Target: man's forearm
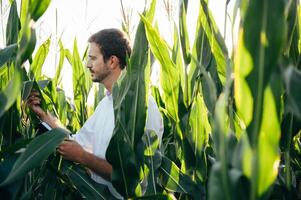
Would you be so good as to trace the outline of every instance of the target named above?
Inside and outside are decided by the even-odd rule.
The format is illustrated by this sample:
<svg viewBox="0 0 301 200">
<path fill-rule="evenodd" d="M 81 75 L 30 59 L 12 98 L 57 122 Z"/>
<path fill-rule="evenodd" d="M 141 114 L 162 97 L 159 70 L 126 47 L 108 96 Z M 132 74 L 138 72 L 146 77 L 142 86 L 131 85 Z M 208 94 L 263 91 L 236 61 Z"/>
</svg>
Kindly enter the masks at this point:
<svg viewBox="0 0 301 200">
<path fill-rule="evenodd" d="M 112 168 L 112 166 L 104 159 L 98 157 L 93 154 L 86 151 L 85 150 L 85 154 L 82 156 L 81 163 L 82 164 L 89 168 L 91 170 L 105 179 L 109 181 L 111 180 Z"/>
</svg>

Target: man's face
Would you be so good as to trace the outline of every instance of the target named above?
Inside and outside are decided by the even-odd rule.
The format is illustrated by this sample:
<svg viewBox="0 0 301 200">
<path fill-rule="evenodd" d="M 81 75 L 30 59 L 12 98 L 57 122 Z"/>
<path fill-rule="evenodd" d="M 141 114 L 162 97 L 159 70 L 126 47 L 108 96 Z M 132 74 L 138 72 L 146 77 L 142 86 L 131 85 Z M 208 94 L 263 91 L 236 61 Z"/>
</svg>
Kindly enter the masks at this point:
<svg viewBox="0 0 301 200">
<path fill-rule="evenodd" d="M 86 65 L 89 70 L 90 70 L 91 76 L 92 81 L 95 82 L 103 83 L 103 81 L 107 78 L 108 78 L 111 73 L 110 66 L 109 68 L 108 62 L 104 62 L 103 56 L 100 51 L 99 47 L 96 43 L 92 42 L 89 46 L 88 57 L 87 65 Z"/>
</svg>

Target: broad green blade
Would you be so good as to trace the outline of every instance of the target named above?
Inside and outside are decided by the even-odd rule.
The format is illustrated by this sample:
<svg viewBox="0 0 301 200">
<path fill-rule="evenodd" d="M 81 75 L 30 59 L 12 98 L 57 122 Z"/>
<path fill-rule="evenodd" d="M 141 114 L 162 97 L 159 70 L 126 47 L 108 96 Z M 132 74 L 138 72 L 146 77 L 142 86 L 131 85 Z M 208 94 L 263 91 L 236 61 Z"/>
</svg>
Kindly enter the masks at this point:
<svg viewBox="0 0 301 200">
<path fill-rule="evenodd" d="M 30 71 L 29 71 L 31 79 L 40 80 L 42 76 L 42 68 L 48 54 L 50 45 L 50 38 L 48 38 L 39 48 L 33 59 L 33 61 L 30 67 Z"/>
<path fill-rule="evenodd" d="M 141 16 L 141 20 L 142 20 L 145 26 L 147 38 L 148 39 L 151 50 L 161 65 L 160 72 L 160 81 L 163 91 L 162 97 L 165 104 L 167 110 L 172 118 L 175 122 L 179 122 L 178 113 L 178 97 L 179 93 L 180 77 L 179 72 L 169 55 L 168 47 L 161 37 L 157 30 L 153 28 L 151 24 L 145 17 Z"/>
<path fill-rule="evenodd" d="M 16 56 L 17 48 L 17 44 L 13 44 L 11 45 L 10 45 L 6 47 L 5 48 L 0 50 L 0 67 L 1 67 L 7 62 Z"/>
<path fill-rule="evenodd" d="M 9 46 L 9 45 L 17 43 L 18 39 L 18 33 L 20 29 L 20 23 L 18 15 L 17 6 L 16 0 L 14 0 L 11 5 L 10 10 L 10 11 L 7 23 L 6 32 L 6 45 Z"/>
<path fill-rule="evenodd" d="M 36 35 L 35 30 L 30 26 L 30 22 L 28 17 L 27 20 L 21 30 L 20 33 L 21 41 L 20 39 L 19 45 L 16 62 L 16 67 L 20 66 L 28 59 L 32 57 L 32 54 L 35 48 L 36 42 Z"/>
<path fill-rule="evenodd" d="M 203 186 L 197 186 L 195 182 L 191 179 L 191 177 L 187 175 L 182 172 L 181 171 L 174 162 L 170 161 L 167 157 L 163 156 L 162 163 L 160 167 L 159 173 L 160 181 L 163 187 L 170 191 L 183 193 L 192 195 L 195 199 L 200 199 L 201 193 L 201 187 Z"/>
<path fill-rule="evenodd" d="M 77 166 L 71 166 L 67 169 L 66 169 L 64 173 L 69 177 L 71 181 L 75 186 L 81 194 L 83 198 L 90 199 L 97 199 L 104 200 L 108 198 L 103 193 L 103 192 L 107 185 L 103 185 L 99 184 L 90 178 L 86 171 Z"/>
<path fill-rule="evenodd" d="M 259 136 L 259 130 L 262 120 L 263 101 L 265 87 L 268 85 L 272 72 L 276 69 L 278 60 L 282 50 L 283 50 L 286 33 L 285 32 L 284 0 L 281 0 L 276 3 L 271 0 L 259 1 L 261 0 L 255 0 L 250 2 L 240 35 L 235 63 L 235 95 L 238 114 L 242 117 L 246 124 L 252 148 L 256 144 Z"/>
<path fill-rule="evenodd" d="M 51 1 L 52 0 L 30 0 L 30 4 L 29 9 L 31 16 L 34 21 L 37 21 L 43 14 L 47 9 Z"/>
<path fill-rule="evenodd" d="M 17 98 L 20 93 L 22 84 L 22 78 L 20 70 L 16 69 L 15 69 L 13 77 L 9 82 L 7 86 L 1 91 L 0 92 L 0 118 L 15 102 Z"/>
<path fill-rule="evenodd" d="M 54 84 L 57 88 L 60 85 L 62 77 L 61 78 L 61 73 L 63 66 L 64 62 L 65 54 L 64 48 L 61 39 L 59 42 L 60 54 L 60 56 L 58 66 L 57 66 L 55 75 L 53 81 Z"/>
<path fill-rule="evenodd" d="M 87 119 L 87 100 L 89 92 L 92 86 L 92 82 L 90 78 L 88 78 L 88 73 L 84 67 L 78 51 L 77 41 L 75 38 L 74 42 L 73 51 L 73 55 L 71 55 L 69 51 L 65 51 L 65 55 L 71 64 L 72 65 L 73 73 L 72 77 L 73 81 L 73 87 L 74 101 L 78 117 L 80 121 L 80 123 L 82 126 Z"/>
<path fill-rule="evenodd" d="M 208 112 L 202 97 L 201 97 L 199 93 L 194 100 L 191 107 L 189 119 L 190 130 L 188 131 L 186 136 L 195 156 L 196 160 L 196 168 L 199 173 L 200 177 L 199 178 L 203 181 L 205 181 L 207 177 L 207 168 L 206 163 L 202 163 L 204 162 L 203 156 L 204 157 L 203 152 L 206 146 L 208 145 L 209 135 L 211 132 L 211 127 L 208 120 Z"/>
<path fill-rule="evenodd" d="M 161 152 L 159 152 L 159 145 L 160 145 L 157 134 L 153 131 L 147 131 L 142 137 L 142 141 L 138 144 L 137 149 L 137 156 L 138 160 L 142 163 L 144 162 L 145 163 L 143 169 L 143 175 L 142 190 L 146 190 L 145 191 L 144 195 L 149 195 L 158 193 L 156 185 L 157 183 L 156 178 L 157 180 L 157 170 L 160 166 L 162 157 Z"/>
<path fill-rule="evenodd" d="M 209 10 L 208 5 L 205 1 L 202 0 L 200 4 L 200 8 L 198 20 L 201 24 L 202 27 L 205 32 L 210 44 L 211 50 L 212 53 L 216 61 L 216 67 L 220 81 L 221 81 L 223 85 L 225 83 L 226 73 L 226 67 L 227 63 L 226 62 L 228 55 L 227 48 L 226 50 L 225 42 L 222 38 L 219 31 L 217 26 Z"/>
<path fill-rule="evenodd" d="M 273 93 L 270 87 L 267 87 L 264 92 L 263 112 L 262 121 L 265 122 L 261 124 L 260 131 L 258 149 L 258 159 L 257 161 L 259 166 L 259 170 L 257 176 L 258 176 L 257 187 L 257 191 L 258 197 L 268 191 L 269 187 L 271 187 L 277 177 L 278 173 L 278 169 L 280 162 L 279 146 L 280 134 L 280 127 L 279 114 L 278 110 L 277 101 L 280 102 L 280 96 L 276 97 Z M 254 176 L 254 174 L 251 175 Z"/>
<path fill-rule="evenodd" d="M 285 70 L 284 78 L 286 89 L 287 95 L 288 95 L 287 99 L 288 99 L 289 110 L 294 114 L 300 119 L 301 119 L 301 74 L 300 70 L 295 69 L 297 68 L 290 67 L 289 68 Z"/>
<path fill-rule="evenodd" d="M 31 141 L 28 145 L 26 149 L 20 156 L 15 163 L 7 178 L 0 184 L 2 186 L 9 184 L 23 177 L 29 171 L 40 165 L 50 154 L 54 152 L 58 144 L 60 144 L 63 140 L 70 133 L 63 129 L 53 129 L 37 137 Z"/>
<path fill-rule="evenodd" d="M 131 56 L 127 63 L 127 71 L 123 72 L 117 83 L 113 86 L 113 102 L 115 117 L 115 127 L 113 132 L 113 136 L 106 152 L 106 158 L 111 164 L 113 168 L 112 177 L 111 179 L 114 186 L 120 194 L 127 198 L 143 195 L 142 194 L 140 183 L 140 177 L 141 165 L 144 164 L 138 162 L 136 154 L 137 145 L 145 131 L 146 113 L 148 98 L 148 93 L 150 70 L 150 57 L 145 33 L 145 29 L 142 22 L 140 21 L 136 33 L 133 51 Z M 154 12 L 155 1 L 153 0 L 150 11 L 146 11 L 146 16 L 152 16 L 155 14 L 147 12 Z"/>
<path fill-rule="evenodd" d="M 190 51 L 190 45 L 188 35 L 188 33 L 186 21 L 186 14 L 187 10 L 188 0 L 182 0 L 180 6 L 179 22 L 180 38 L 181 46 L 184 62 L 186 66 L 190 63 L 191 58 Z"/>
</svg>

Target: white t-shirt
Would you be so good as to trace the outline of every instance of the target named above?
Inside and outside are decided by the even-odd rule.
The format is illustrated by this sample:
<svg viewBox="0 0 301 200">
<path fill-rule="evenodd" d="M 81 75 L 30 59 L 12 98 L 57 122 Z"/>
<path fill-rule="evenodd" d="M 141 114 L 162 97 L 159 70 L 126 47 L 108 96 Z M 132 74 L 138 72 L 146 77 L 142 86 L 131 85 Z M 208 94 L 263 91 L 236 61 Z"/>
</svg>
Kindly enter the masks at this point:
<svg viewBox="0 0 301 200">
<path fill-rule="evenodd" d="M 105 156 L 107 148 L 112 137 L 113 132 L 115 125 L 114 113 L 113 106 L 113 101 L 112 94 L 103 98 L 99 103 L 92 116 L 88 119 L 80 130 L 73 137 L 85 150 L 103 159 L 106 159 Z M 146 124 L 146 130 L 152 130 L 156 132 L 158 136 L 160 142 L 161 142 L 163 133 L 163 120 L 156 103 L 153 97 L 149 95 L 148 104 L 148 108 Z M 92 172 L 91 177 L 96 182 L 107 185 L 110 191 L 115 197 L 119 199 L 124 199 L 116 190 L 111 183 L 100 176 Z"/>
</svg>

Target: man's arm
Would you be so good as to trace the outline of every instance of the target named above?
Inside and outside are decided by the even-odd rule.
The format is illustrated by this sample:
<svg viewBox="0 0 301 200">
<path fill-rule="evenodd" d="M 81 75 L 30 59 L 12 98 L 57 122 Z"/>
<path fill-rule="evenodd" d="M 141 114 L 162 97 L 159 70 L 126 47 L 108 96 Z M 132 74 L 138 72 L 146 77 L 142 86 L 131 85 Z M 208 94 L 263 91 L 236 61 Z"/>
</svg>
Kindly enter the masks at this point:
<svg viewBox="0 0 301 200">
<path fill-rule="evenodd" d="M 100 158 L 95 155 L 84 150 L 81 145 L 80 145 L 76 142 L 71 140 L 67 140 L 65 141 L 59 145 L 58 150 L 58 151 L 63 157 L 65 159 L 79 163 L 87 167 L 95 173 L 109 181 L 110 181 L 112 172 L 112 166 L 104 159 Z"/>
<path fill-rule="evenodd" d="M 56 118 L 49 113 L 43 110 L 40 105 L 41 101 L 40 94 L 36 91 L 32 91 L 29 96 L 26 103 L 29 108 L 34 112 L 41 121 L 45 122 L 52 128 L 57 128 L 59 127 L 64 128 L 64 127 L 57 118 Z"/>
</svg>

